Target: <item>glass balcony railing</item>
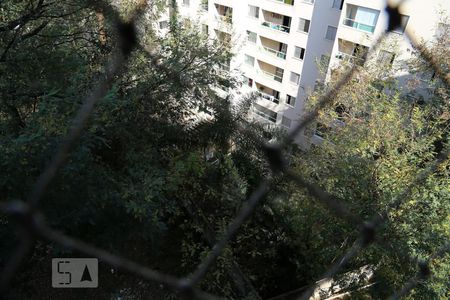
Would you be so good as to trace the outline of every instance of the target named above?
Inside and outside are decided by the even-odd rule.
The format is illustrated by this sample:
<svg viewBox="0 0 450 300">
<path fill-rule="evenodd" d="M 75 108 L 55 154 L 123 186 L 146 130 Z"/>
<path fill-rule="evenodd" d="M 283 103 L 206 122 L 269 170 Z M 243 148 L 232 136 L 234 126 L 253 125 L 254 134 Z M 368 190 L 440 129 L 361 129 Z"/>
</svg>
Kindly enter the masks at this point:
<svg viewBox="0 0 450 300">
<path fill-rule="evenodd" d="M 262 92 L 258 91 L 257 94 L 262 98 L 266 100 L 268 100 L 277 104 L 279 104 L 279 99 L 274 97 L 275 96 Z"/>
<path fill-rule="evenodd" d="M 276 0 L 274 1 L 279 2 L 290 5 L 294 5 L 294 0 Z"/>
<path fill-rule="evenodd" d="M 346 18 L 343 23 L 344 25 L 358 29 L 366 32 L 373 33 L 375 29 L 375 25 L 366 24 L 357 22 L 355 20 L 348 18 Z"/>
<path fill-rule="evenodd" d="M 232 17 L 227 15 L 215 15 L 216 19 L 220 21 L 225 23 L 230 24 L 232 23 Z"/>
<path fill-rule="evenodd" d="M 274 74 L 271 73 L 263 70 L 258 70 L 259 73 L 265 77 L 270 79 L 273 80 L 274 80 L 281 83 L 282 81 L 282 76 L 281 76 Z"/>
<path fill-rule="evenodd" d="M 342 52 L 338 51 L 335 57 L 340 60 L 347 62 L 354 63 L 360 65 L 364 62 L 364 59 L 360 57 L 355 56 Z"/>
<path fill-rule="evenodd" d="M 257 108 L 253 108 L 253 113 L 258 116 L 264 119 L 265 120 L 275 123 L 276 121 L 276 117 L 274 116 L 272 116 L 256 109 Z"/>
<path fill-rule="evenodd" d="M 269 53 L 270 54 L 277 57 L 277 58 L 286 59 L 286 53 L 279 51 L 273 49 L 268 47 L 262 46 L 259 47 L 259 48 L 261 52 Z"/>
<path fill-rule="evenodd" d="M 276 30 L 281 31 L 287 33 L 291 32 L 290 31 L 290 27 L 285 26 L 280 24 L 273 23 L 268 21 L 263 21 L 261 25 L 265 27 L 267 27 Z"/>
</svg>

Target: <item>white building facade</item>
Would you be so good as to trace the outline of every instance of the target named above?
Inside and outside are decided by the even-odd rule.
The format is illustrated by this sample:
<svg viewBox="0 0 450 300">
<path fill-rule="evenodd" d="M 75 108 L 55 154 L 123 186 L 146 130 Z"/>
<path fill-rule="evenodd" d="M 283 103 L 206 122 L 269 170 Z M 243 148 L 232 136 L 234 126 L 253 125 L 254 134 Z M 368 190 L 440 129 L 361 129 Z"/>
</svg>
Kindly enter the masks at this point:
<svg viewBox="0 0 450 300">
<path fill-rule="evenodd" d="M 372 48 L 376 38 L 386 30 L 388 17 L 385 11 L 386 0 L 177 0 L 180 15 L 198 21 L 203 31 L 213 38 L 227 38 L 232 40 L 235 55 L 227 69 L 240 71 L 244 76 L 243 92 L 255 91 L 259 96 L 252 109 L 253 116 L 261 121 L 290 130 L 299 122 L 304 108 L 305 100 L 317 83 L 326 80 L 317 66 L 325 65 L 328 71 L 340 65 L 343 59 L 357 64 L 358 54 Z M 407 0 L 402 7 L 402 26 L 389 35 L 388 39 L 373 57 L 381 61 L 392 65 L 409 58 L 412 54 L 413 49 L 404 34 L 406 28 L 425 40 L 431 40 L 435 33 L 440 10 L 450 10 L 450 0 Z M 301 144 L 307 142 L 301 133 L 296 142 Z M 167 20 L 161 20 L 159 28 L 163 29 L 168 24 Z"/>
</svg>

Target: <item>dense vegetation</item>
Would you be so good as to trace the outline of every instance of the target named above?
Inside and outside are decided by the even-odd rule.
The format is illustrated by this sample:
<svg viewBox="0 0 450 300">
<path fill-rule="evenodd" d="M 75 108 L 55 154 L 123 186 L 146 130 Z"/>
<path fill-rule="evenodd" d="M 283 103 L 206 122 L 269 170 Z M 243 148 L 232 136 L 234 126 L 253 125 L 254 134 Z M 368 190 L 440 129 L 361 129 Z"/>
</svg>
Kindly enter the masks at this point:
<svg viewBox="0 0 450 300">
<path fill-rule="evenodd" d="M 168 35 L 161 39 L 153 32 L 152 25 L 163 5 L 154 2 L 153 13 L 140 20 L 140 46 L 133 51 L 121 75 L 115 79 L 106 96 L 98 104 L 78 144 L 42 199 L 40 208 L 49 224 L 63 232 L 166 273 L 181 277 L 193 271 L 262 178 L 271 174 L 257 139 L 268 139 L 282 135 L 249 122 L 246 117 L 251 99 L 247 99 L 238 106 L 233 106 L 231 96 L 221 97 L 218 90 L 235 89 L 240 83 L 228 74 L 215 71 L 233 55 L 227 42 L 213 41 L 204 36 L 194 24 L 180 20 L 174 10 Z M 106 66 L 118 44 L 110 16 L 90 1 L 3 1 L 0 8 L 0 201 L 25 200 L 34 182 L 62 142 L 80 105 L 106 71 Z M 290 149 L 289 160 L 293 169 L 304 177 L 344 200 L 358 220 L 367 220 L 387 206 L 415 176 L 448 147 L 449 109 L 448 89 L 436 78 L 430 79 L 431 99 L 423 101 L 414 96 L 414 87 L 401 89 L 393 78 L 368 70 L 360 70 L 358 77 L 343 89 L 332 106 L 322 111 L 318 120 L 327 130 L 324 134 L 326 142 L 307 151 Z M 335 260 L 345 253 L 359 234 L 359 223 L 338 219 L 307 193 L 277 174 L 275 186 L 199 286 L 204 290 L 233 299 L 267 298 L 314 283 Z M 450 238 L 450 167 L 447 161 L 421 185 L 414 189 L 413 196 L 389 216 L 389 223 L 376 234 L 379 243 L 366 249 L 343 270 L 343 273 L 371 263 L 376 269 L 375 285 L 364 291 L 366 297 L 384 297 L 402 284 L 416 272 L 416 262 L 408 257 L 426 259 Z M 52 243 L 40 241 L 8 292 L 10 299 L 87 298 L 168 299 L 177 298 L 171 292 L 103 264 L 100 268 L 100 288 L 95 290 L 51 290 L 50 261 L 52 257 L 80 255 Z M 434 277 L 414 290 L 413 299 L 444 299 L 449 296 L 450 257 L 432 261 Z M 13 219 L 0 214 L 0 266 L 4 266 L 21 239 Z M 431 46 L 448 72 L 448 34 Z M 417 58 L 409 67 L 420 76 L 428 72 L 426 63 Z M 127 20 L 137 1 L 122 1 L 121 16 Z M 195 114 L 200 110 L 210 116 L 207 121 L 198 121 Z M 308 105 L 312 106 L 323 91 L 318 91 L 310 97 Z M 346 126 L 335 126 L 337 118 Z"/>
</svg>

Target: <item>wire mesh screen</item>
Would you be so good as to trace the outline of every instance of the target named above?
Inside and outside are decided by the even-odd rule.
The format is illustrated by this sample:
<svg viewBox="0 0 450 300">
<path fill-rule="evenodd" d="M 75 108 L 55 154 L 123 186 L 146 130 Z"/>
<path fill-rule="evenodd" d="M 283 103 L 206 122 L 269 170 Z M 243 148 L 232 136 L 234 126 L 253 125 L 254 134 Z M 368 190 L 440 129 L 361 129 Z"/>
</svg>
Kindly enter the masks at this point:
<svg viewBox="0 0 450 300">
<path fill-rule="evenodd" d="M 106 74 L 96 83 L 95 87 L 86 99 L 73 120 L 72 127 L 49 164 L 35 182 L 34 186 L 27 199 L 0 204 L 1 211 L 8 215 L 17 217 L 21 225 L 21 242 L 3 270 L 1 276 L 1 290 L 6 290 L 38 239 L 46 240 L 99 259 L 105 263 L 138 276 L 145 280 L 157 282 L 174 291 L 181 297 L 189 299 L 215 299 L 220 297 L 204 292 L 196 288 L 238 232 L 243 224 L 249 219 L 262 200 L 273 188 L 274 182 L 270 179 L 263 180 L 253 192 L 224 233 L 212 247 L 209 253 L 193 273 L 183 278 L 176 278 L 145 267 L 141 264 L 110 253 L 57 231 L 48 225 L 38 209 L 40 201 L 79 139 L 93 110 L 96 103 L 105 96 L 113 81 L 122 74 L 123 69 L 133 49 L 139 46 L 139 37 L 135 28 L 135 23 L 147 8 L 142 4 L 134 13 L 134 17 L 128 22 L 123 22 L 113 7 L 105 3 L 92 1 L 91 5 L 100 6 L 109 12 L 120 40 L 120 46 L 115 51 L 108 64 Z M 332 102 L 343 86 L 349 83 L 357 71 L 355 65 L 327 92 L 321 96 L 316 106 L 302 117 L 300 122 L 285 139 L 275 144 L 267 144 L 262 141 L 267 154 L 266 158 L 274 173 L 282 173 L 300 188 L 304 188 L 319 202 L 325 205 L 334 215 L 344 219 L 355 219 L 343 202 L 291 170 L 285 162 L 283 151 L 288 147 L 299 133 L 315 120 L 321 110 Z M 450 153 L 448 151 L 442 153 L 427 169 L 417 175 L 415 180 L 383 211 L 379 212 L 368 222 L 360 224 L 361 229 L 359 237 L 345 255 L 323 274 L 322 278 L 332 278 L 353 258 L 364 248 L 377 242 L 377 229 L 386 222 L 388 214 L 397 208 L 410 197 L 414 187 L 419 185 L 447 159 Z M 411 32 L 405 31 L 408 38 L 448 88 L 450 84 L 450 78 L 427 50 L 420 45 L 417 38 Z M 405 283 L 403 288 L 392 295 L 390 299 L 398 299 L 406 295 L 420 282 L 432 276 L 428 262 L 421 262 L 418 266 L 418 273 Z M 401 18 L 399 10 L 404 0 L 398 5 L 385 8 L 389 15 L 388 31 L 379 36 L 375 45 L 369 52 L 375 51 L 389 31 L 400 25 Z M 450 245 L 447 241 L 431 259 L 442 256 L 450 250 Z M 300 299 L 309 299 L 314 292 L 315 285 L 303 291 Z"/>
</svg>

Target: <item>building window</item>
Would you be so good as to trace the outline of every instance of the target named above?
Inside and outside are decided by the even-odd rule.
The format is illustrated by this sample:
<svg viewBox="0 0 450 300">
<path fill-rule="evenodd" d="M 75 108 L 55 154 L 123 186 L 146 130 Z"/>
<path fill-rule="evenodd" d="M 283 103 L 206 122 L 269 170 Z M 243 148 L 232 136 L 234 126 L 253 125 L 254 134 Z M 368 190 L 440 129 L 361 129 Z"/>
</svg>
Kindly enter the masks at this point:
<svg viewBox="0 0 450 300">
<path fill-rule="evenodd" d="M 294 72 L 291 72 L 290 78 L 290 82 L 295 84 L 298 85 L 300 81 L 300 75 Z"/>
<path fill-rule="evenodd" d="M 284 127 L 289 128 L 291 127 L 292 120 L 284 116 L 282 116 L 282 121 L 281 123 Z"/>
<path fill-rule="evenodd" d="M 273 77 L 275 81 L 282 82 L 284 73 L 284 70 L 278 67 L 276 67 L 275 72 L 275 73 L 274 77 Z"/>
<path fill-rule="evenodd" d="M 401 18 L 400 25 L 391 31 L 393 32 L 401 34 L 403 34 L 405 30 L 409 20 L 409 16 L 403 15 L 401 15 Z"/>
<path fill-rule="evenodd" d="M 253 79 L 249 78 L 250 77 L 243 76 L 243 83 L 250 87 L 253 87 Z"/>
<path fill-rule="evenodd" d="M 296 98 L 290 95 L 287 95 L 286 101 L 286 105 L 287 104 L 291 106 L 295 106 L 296 100 Z"/>
<path fill-rule="evenodd" d="M 250 5 L 249 6 L 249 11 L 248 15 L 251 17 L 255 18 L 259 18 L 259 7 L 254 6 Z"/>
<path fill-rule="evenodd" d="M 332 7 L 337 9 L 342 10 L 343 6 L 343 2 L 345 1 L 342 0 L 333 0 L 333 5 Z"/>
<path fill-rule="evenodd" d="M 379 11 L 377 10 L 357 6 L 353 5 L 347 5 L 346 17 L 344 20 L 344 25 L 352 27 L 366 32 L 373 33 L 375 29 L 379 14 Z"/>
<path fill-rule="evenodd" d="M 245 62 L 246 64 L 251 66 L 253 67 L 255 62 L 255 58 L 246 54 L 245 55 Z"/>
<path fill-rule="evenodd" d="M 309 4 L 314 4 L 314 0 L 303 0 L 301 1 Z"/>
<path fill-rule="evenodd" d="M 386 65 L 392 65 L 394 61 L 395 57 L 395 54 L 391 52 L 383 50 L 380 50 L 379 55 L 378 53 L 377 61 L 379 64 Z"/>
<path fill-rule="evenodd" d="M 305 49 L 301 47 L 295 46 L 294 54 L 294 58 L 296 58 L 302 60 L 304 59 Z"/>
<path fill-rule="evenodd" d="M 201 8 L 206 11 L 208 11 L 208 0 L 201 0 Z"/>
<path fill-rule="evenodd" d="M 202 24 L 202 33 L 206 35 L 208 35 L 209 29 L 208 25 L 204 24 Z"/>
<path fill-rule="evenodd" d="M 186 6 L 190 6 L 190 0 L 183 0 L 183 5 Z"/>
<path fill-rule="evenodd" d="M 247 41 L 252 42 L 250 43 L 255 43 L 256 45 L 257 39 L 257 34 L 255 32 L 247 31 Z"/>
<path fill-rule="evenodd" d="M 326 34 L 326 37 L 325 38 L 329 40 L 334 41 L 336 36 L 337 30 L 337 28 L 332 26 L 328 26 Z"/>
<path fill-rule="evenodd" d="M 299 24 L 298 31 L 302 32 L 307 33 L 309 32 L 310 22 L 311 21 L 306 19 L 300 18 L 299 20 Z"/>
<path fill-rule="evenodd" d="M 167 21 L 163 21 L 159 22 L 159 27 L 160 29 L 164 29 L 168 27 L 169 27 L 169 21 L 165 20 Z"/>
</svg>

